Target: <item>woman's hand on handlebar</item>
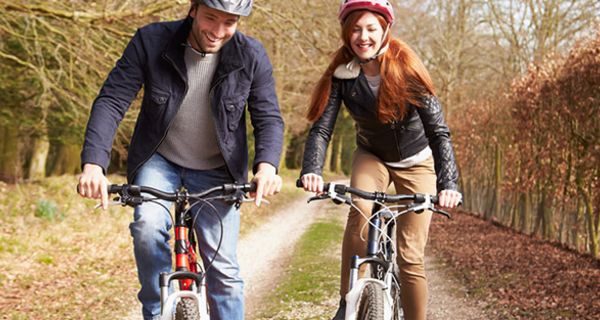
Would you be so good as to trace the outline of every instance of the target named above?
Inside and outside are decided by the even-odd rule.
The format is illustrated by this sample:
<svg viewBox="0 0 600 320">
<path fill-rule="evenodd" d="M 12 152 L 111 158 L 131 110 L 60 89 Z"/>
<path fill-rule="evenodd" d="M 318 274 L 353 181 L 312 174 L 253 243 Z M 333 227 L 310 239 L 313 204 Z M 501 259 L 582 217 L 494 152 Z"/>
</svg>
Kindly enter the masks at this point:
<svg viewBox="0 0 600 320">
<path fill-rule="evenodd" d="M 438 195 L 438 204 L 440 207 L 447 208 L 454 208 L 461 204 L 462 200 L 462 195 L 460 192 L 453 190 L 442 190 Z"/>
<path fill-rule="evenodd" d="M 314 192 L 320 195 L 323 191 L 323 178 L 319 175 L 312 173 L 307 173 L 309 174 L 304 174 L 301 178 L 301 180 L 303 187 L 305 191 Z"/>
<path fill-rule="evenodd" d="M 86 163 L 83 167 L 83 171 L 79 178 L 78 191 L 81 196 L 87 198 L 100 199 L 102 207 L 105 211 L 108 207 L 109 200 L 108 196 L 107 187 L 109 183 L 108 179 L 104 176 L 103 169 L 96 164 Z"/>
</svg>

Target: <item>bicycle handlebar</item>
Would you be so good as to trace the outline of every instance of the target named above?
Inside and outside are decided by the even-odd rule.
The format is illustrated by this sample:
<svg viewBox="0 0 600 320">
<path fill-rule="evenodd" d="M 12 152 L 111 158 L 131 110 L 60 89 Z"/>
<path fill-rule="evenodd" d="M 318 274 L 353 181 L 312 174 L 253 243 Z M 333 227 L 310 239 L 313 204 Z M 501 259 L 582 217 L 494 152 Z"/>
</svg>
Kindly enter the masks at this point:
<svg viewBox="0 0 600 320">
<path fill-rule="evenodd" d="M 170 201 L 186 201 L 190 199 L 203 199 L 215 193 L 221 193 L 221 195 L 226 196 L 226 200 L 234 202 L 240 202 L 241 200 L 239 193 L 256 192 L 256 183 L 246 183 L 244 184 L 226 184 L 208 189 L 202 192 L 196 193 L 189 193 L 186 191 L 167 192 L 150 187 L 126 184 L 119 185 L 113 184 L 108 186 L 108 194 L 119 194 L 122 205 L 136 206 L 146 201 L 155 200 L 153 199 L 142 197 L 142 193 L 147 193 L 159 199 Z"/>
<path fill-rule="evenodd" d="M 436 208 L 432 204 L 438 204 L 439 196 L 418 193 L 414 194 L 389 194 L 382 192 L 369 192 L 348 186 L 343 184 L 329 183 L 324 183 L 323 188 L 323 194 L 310 198 L 309 201 L 318 200 L 331 199 L 337 204 L 345 203 L 350 205 L 352 201 L 345 196 L 346 193 L 352 194 L 366 200 L 370 200 L 381 203 L 395 203 L 408 200 L 413 202 L 416 206 L 411 210 L 416 212 L 425 208 L 417 206 L 419 205 L 426 204 L 427 209 L 445 216 L 451 219 L 451 215 L 447 212 Z M 299 188 L 303 188 L 303 183 L 299 178 L 296 182 L 296 186 Z"/>
<path fill-rule="evenodd" d="M 351 187 L 343 184 L 328 183 L 324 183 L 323 190 L 328 193 L 334 192 L 337 194 L 342 194 L 349 193 L 357 196 L 363 199 L 375 201 L 383 203 L 394 203 L 406 200 L 411 200 L 416 203 L 421 203 L 426 202 L 428 196 L 432 203 L 437 204 L 438 202 L 438 196 L 434 195 L 418 194 L 420 193 L 407 195 L 408 194 L 388 194 L 381 192 L 369 192 Z M 303 188 L 303 183 L 299 178 L 296 182 L 296 186 L 299 188 Z"/>
</svg>

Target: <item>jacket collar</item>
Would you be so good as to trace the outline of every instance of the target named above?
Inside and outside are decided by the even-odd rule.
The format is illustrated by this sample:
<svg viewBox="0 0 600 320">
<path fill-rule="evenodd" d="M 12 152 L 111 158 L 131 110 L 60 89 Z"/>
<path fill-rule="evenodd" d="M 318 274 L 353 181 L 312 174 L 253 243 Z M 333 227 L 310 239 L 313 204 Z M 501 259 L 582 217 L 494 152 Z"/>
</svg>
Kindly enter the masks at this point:
<svg viewBox="0 0 600 320">
<path fill-rule="evenodd" d="M 335 78 L 342 79 L 353 79 L 358 78 L 359 74 L 360 76 L 361 68 L 359 62 L 355 57 L 354 59 L 349 62 L 345 64 L 340 64 L 335 70 L 333 75 Z"/>
<path fill-rule="evenodd" d="M 242 53 L 243 42 L 245 41 L 242 34 L 238 31 L 236 31 L 232 38 L 220 49 L 219 65 L 217 69 L 215 74 L 214 79 L 218 79 L 224 76 L 229 73 L 244 67 L 244 61 Z"/>
<path fill-rule="evenodd" d="M 166 48 L 162 55 L 164 57 L 168 60 L 171 61 L 181 74 L 184 79 L 187 79 L 185 62 L 184 57 L 187 38 L 191 29 L 192 19 L 188 17 L 180 22 L 182 23 L 177 29 L 175 33 L 168 43 Z"/>
</svg>

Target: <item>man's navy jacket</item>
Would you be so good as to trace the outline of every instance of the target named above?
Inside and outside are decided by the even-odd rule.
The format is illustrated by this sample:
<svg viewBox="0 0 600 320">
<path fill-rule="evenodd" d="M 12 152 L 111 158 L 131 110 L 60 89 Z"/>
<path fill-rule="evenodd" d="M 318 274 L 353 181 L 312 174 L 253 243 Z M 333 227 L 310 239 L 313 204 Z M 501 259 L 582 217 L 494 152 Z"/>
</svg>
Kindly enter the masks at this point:
<svg viewBox="0 0 600 320">
<path fill-rule="evenodd" d="M 82 164 L 91 163 L 99 165 L 106 171 L 109 164 L 112 145 L 117 127 L 143 85 L 144 93 L 142 104 L 128 152 L 127 167 L 128 181 L 132 182 L 137 170 L 151 157 L 165 137 L 170 125 L 182 102 L 187 90 L 187 74 L 184 59 L 185 46 L 191 26 L 192 20 L 188 18 L 179 21 L 150 24 L 138 30 L 110 73 L 93 105 L 85 136 L 85 140 L 81 156 Z M 218 66 L 211 84 L 210 100 L 219 146 L 228 169 L 236 182 L 247 181 L 248 151 L 244 111 L 247 103 L 255 138 L 255 154 L 253 169 L 259 162 L 267 162 L 278 168 L 283 139 L 283 123 L 278 106 L 271 64 L 263 46 L 257 41 L 237 31 L 231 39 L 221 48 Z"/>
</svg>

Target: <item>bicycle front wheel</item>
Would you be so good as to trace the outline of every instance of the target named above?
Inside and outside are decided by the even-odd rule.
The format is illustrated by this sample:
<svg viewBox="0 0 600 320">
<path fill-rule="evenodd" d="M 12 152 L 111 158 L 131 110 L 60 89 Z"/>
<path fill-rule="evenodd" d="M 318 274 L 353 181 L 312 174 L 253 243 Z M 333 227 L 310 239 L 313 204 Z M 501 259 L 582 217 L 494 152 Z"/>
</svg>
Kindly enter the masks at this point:
<svg viewBox="0 0 600 320">
<path fill-rule="evenodd" d="M 392 319 L 395 320 L 404 320 L 404 315 L 402 307 L 401 296 L 401 290 L 399 274 L 398 268 L 395 262 L 392 271 L 392 280 L 390 294 L 391 292 L 392 301 L 393 305 L 392 306 L 392 310 L 393 314 Z"/>
<path fill-rule="evenodd" d="M 176 309 L 175 320 L 201 320 L 198 307 L 196 300 L 188 298 L 182 298 L 177 304 Z"/>
<path fill-rule="evenodd" d="M 376 285 L 372 283 L 365 284 L 365 286 L 359 297 L 358 314 L 357 320 L 378 320 L 383 319 L 384 314 L 383 305 L 383 291 Z"/>
</svg>

